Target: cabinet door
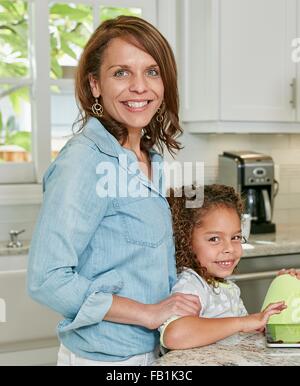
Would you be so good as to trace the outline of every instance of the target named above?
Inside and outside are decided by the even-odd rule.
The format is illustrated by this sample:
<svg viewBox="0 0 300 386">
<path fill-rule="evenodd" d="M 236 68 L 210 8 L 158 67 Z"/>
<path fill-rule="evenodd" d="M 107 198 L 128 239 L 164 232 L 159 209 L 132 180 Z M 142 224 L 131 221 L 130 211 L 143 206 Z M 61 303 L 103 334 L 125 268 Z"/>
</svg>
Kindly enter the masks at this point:
<svg viewBox="0 0 300 386">
<path fill-rule="evenodd" d="M 297 69 L 297 74 L 296 79 L 297 77 L 295 100 L 296 98 L 296 114 L 297 114 L 296 118 L 297 122 L 300 122 L 300 98 L 299 100 L 300 92 L 300 0 L 297 0 L 297 33 L 294 40 L 292 44 L 292 57 L 293 61 L 295 61 Z"/>
<path fill-rule="evenodd" d="M 181 112 L 182 120 L 186 122 L 207 121 L 214 121 L 218 120 L 218 68 L 217 35 L 218 29 L 216 9 L 217 9 L 218 0 L 180 0 L 179 5 L 180 28 L 179 33 L 179 50 L 181 54 L 179 64 L 179 77 L 181 89 Z"/>
<path fill-rule="evenodd" d="M 293 82 L 296 76 L 296 67 L 291 58 L 291 42 L 296 36 L 296 0 L 220 0 L 220 50 L 221 120 L 242 121 L 295 121 L 295 106 L 291 103 L 293 92 Z"/>
</svg>

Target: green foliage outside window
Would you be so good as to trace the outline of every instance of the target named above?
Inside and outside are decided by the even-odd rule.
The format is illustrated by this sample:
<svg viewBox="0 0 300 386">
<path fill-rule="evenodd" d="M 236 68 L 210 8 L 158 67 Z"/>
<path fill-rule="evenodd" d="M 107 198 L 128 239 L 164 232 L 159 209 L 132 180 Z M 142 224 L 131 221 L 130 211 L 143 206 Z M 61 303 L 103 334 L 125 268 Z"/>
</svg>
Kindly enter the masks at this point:
<svg viewBox="0 0 300 386">
<path fill-rule="evenodd" d="M 76 60 L 78 59 L 78 53 L 84 46 L 92 32 L 92 8 L 88 6 L 79 4 L 74 5 L 65 3 L 53 3 L 49 9 L 49 25 L 51 49 L 51 73 L 54 78 L 58 78 L 62 76 L 62 70 L 60 61 L 64 55 Z M 28 2 L 20 0 L 0 0 L 0 77 L 25 77 L 29 75 L 28 70 Z M 128 15 L 141 16 L 141 9 L 135 8 L 105 7 L 101 7 L 99 18 L 101 22 L 114 18 L 120 15 Z"/>
<path fill-rule="evenodd" d="M 63 57 L 68 57 L 77 60 L 79 55 L 78 54 L 84 46 L 92 32 L 92 10 L 90 7 L 83 5 L 76 5 L 76 7 L 66 4 L 57 3 L 49 7 L 50 17 L 49 26 L 50 32 L 51 54 L 51 77 L 56 78 L 61 78 L 63 75 L 63 69 L 61 64 L 60 64 Z"/>
<path fill-rule="evenodd" d="M 28 75 L 28 6 L 27 2 L 16 0 L 17 1 L 5 0 L 0 0 L 0 77 L 24 77 Z"/>
<path fill-rule="evenodd" d="M 131 16 L 136 16 L 141 17 L 142 13 L 141 9 L 137 8 L 126 8 L 108 7 L 102 6 L 104 7 L 100 7 L 100 21 L 103 22 L 103 21 L 115 18 L 118 16 L 122 15 Z"/>
</svg>

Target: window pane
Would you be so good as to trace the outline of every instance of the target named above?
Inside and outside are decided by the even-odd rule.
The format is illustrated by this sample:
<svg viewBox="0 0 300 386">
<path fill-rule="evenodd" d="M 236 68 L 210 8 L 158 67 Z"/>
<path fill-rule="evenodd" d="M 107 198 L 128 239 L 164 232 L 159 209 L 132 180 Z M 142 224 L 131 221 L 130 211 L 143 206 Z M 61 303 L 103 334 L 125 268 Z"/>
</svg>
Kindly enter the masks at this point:
<svg viewBox="0 0 300 386">
<path fill-rule="evenodd" d="M 29 72 L 28 47 L 28 5 L 26 1 L 17 0 L 13 1 L 6 0 L 0 0 L 0 77 L 24 77 L 28 76 Z"/>
<path fill-rule="evenodd" d="M 0 162 L 29 162 L 32 160 L 31 151 L 31 119 L 30 92 L 29 87 L 9 85 L 1 85 L 0 88 Z"/>
<path fill-rule="evenodd" d="M 68 89 L 62 89 L 56 86 L 52 86 L 51 89 L 51 149 L 52 161 L 64 145 L 73 135 L 72 126 L 76 119 L 78 114 L 78 110 L 75 102 L 74 93 L 72 88 Z"/>
<path fill-rule="evenodd" d="M 50 5 L 50 19 L 49 23 L 51 46 L 51 72 L 50 76 L 55 79 L 60 78 L 67 78 L 73 76 L 73 69 L 77 64 L 79 58 L 83 48 L 93 31 L 93 26 L 92 11 L 91 7 L 83 5 L 70 3 L 56 3 L 52 2 Z"/>
<path fill-rule="evenodd" d="M 138 8 L 127 8 L 111 7 L 101 6 L 100 9 L 100 21 L 102 22 L 106 20 L 115 18 L 116 17 L 121 15 L 134 16 L 141 17 L 142 15 L 142 9 Z"/>
</svg>

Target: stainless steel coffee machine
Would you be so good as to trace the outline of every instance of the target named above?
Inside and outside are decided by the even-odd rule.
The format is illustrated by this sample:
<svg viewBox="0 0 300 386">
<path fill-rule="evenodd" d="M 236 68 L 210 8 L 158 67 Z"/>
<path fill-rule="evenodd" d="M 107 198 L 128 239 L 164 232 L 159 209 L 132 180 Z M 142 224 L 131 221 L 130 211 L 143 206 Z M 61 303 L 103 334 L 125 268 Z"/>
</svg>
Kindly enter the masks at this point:
<svg viewBox="0 0 300 386">
<path fill-rule="evenodd" d="M 234 187 L 236 191 L 242 195 L 246 202 L 246 213 L 251 214 L 251 234 L 268 233 L 275 233 L 276 227 L 272 220 L 274 204 L 274 164 L 271 157 L 263 154 L 249 151 L 226 151 L 221 155 L 219 155 L 219 183 Z"/>
</svg>

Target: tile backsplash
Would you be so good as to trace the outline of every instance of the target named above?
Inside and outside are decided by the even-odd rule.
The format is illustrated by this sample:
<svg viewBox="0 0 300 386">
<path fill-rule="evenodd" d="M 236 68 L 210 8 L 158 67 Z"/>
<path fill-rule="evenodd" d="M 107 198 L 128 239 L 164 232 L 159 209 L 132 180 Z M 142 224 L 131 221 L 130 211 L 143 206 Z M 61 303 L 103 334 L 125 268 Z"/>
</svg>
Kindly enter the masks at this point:
<svg viewBox="0 0 300 386">
<path fill-rule="evenodd" d="M 176 161 L 204 162 L 205 166 L 205 183 L 210 184 L 218 181 L 218 155 L 223 153 L 224 150 L 249 150 L 264 153 L 272 156 L 275 164 L 275 175 L 280 184 L 278 196 L 275 199 L 275 203 L 274 222 L 284 224 L 300 223 L 300 134 L 189 134 L 186 129 L 181 140 L 185 147 L 177 154 Z M 166 160 L 171 161 L 171 159 L 168 155 Z"/>
<path fill-rule="evenodd" d="M 300 223 L 300 134 L 240 134 L 190 134 L 186 131 L 181 139 L 185 146 L 177 155 L 176 160 L 182 162 L 205 162 L 205 183 L 212 183 L 217 182 L 218 176 L 218 155 L 225 150 L 248 150 L 266 153 L 272 156 L 276 166 L 276 176 L 280 184 L 279 193 L 275 200 L 275 212 L 274 219 L 275 223 L 288 224 Z M 20 240 L 30 240 L 40 208 L 40 204 L 32 205 L 1 205 L 0 201 L 0 242 L 6 242 L 9 237 L 8 232 L 12 229 L 26 229 L 26 232 L 20 235 Z M 171 157 L 166 154 L 166 160 L 171 162 Z"/>
</svg>

